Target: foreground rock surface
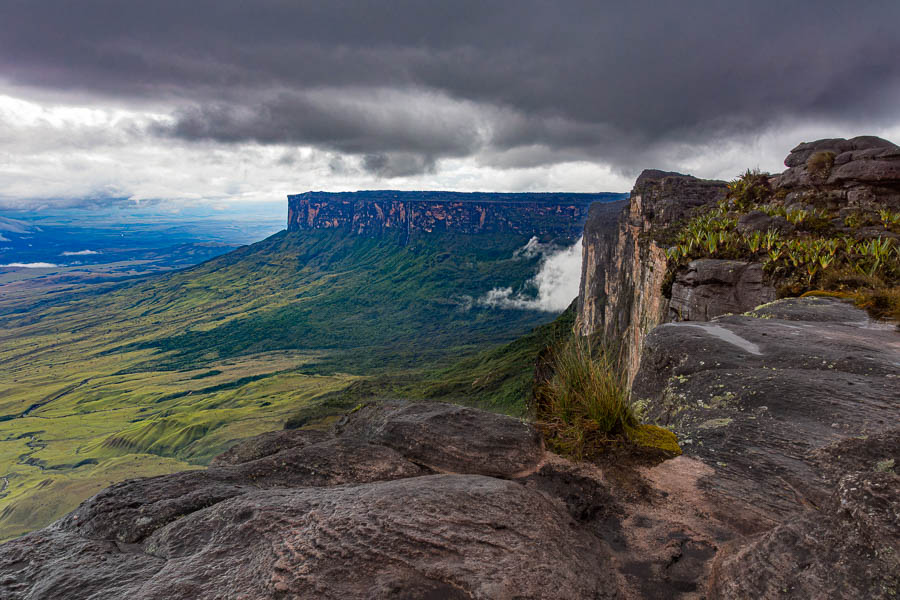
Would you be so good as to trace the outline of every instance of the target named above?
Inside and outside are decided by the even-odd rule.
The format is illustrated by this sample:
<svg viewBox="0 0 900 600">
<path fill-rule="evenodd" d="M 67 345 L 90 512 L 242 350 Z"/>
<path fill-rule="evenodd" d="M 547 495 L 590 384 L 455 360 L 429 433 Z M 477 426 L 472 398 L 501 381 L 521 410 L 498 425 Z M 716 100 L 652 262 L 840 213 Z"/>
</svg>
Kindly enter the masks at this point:
<svg viewBox="0 0 900 600">
<path fill-rule="evenodd" d="M 621 595 L 617 585 L 609 585 L 612 559 L 599 538 L 577 527 L 565 504 L 531 487 L 501 477 L 532 475 L 544 453 L 536 430 L 516 420 L 448 404 L 392 404 L 362 408 L 339 425 L 336 436 L 306 431 L 274 432 L 243 442 L 216 459 L 208 470 L 130 481 L 112 486 L 54 525 L 0 547 L 0 596 L 6 599 L 148 598 L 615 598 Z"/>
<path fill-rule="evenodd" d="M 900 590 L 900 434 L 900 336 L 893 325 L 872 323 L 864 312 L 836 299 L 812 297 L 777 301 L 740 316 L 723 317 L 707 323 L 674 323 L 659 327 L 649 335 L 634 391 L 648 403 L 650 417 L 676 431 L 686 455 L 698 458 L 711 468 L 698 482 L 705 495 L 717 498 L 714 518 L 746 536 L 724 547 L 717 555 L 711 577 L 711 598 L 894 598 Z"/>
<path fill-rule="evenodd" d="M 826 298 L 771 302 L 748 315 L 662 326 L 649 335 L 635 389 L 646 399 L 649 414 L 678 432 L 685 455 L 656 464 L 618 453 L 597 464 L 575 464 L 545 451 L 534 428 L 515 419 L 448 404 L 387 402 L 354 410 L 328 433 L 300 430 L 273 432 L 243 442 L 216 458 L 207 470 L 123 482 L 104 490 L 57 523 L 0 546 L 0 598 L 12 600 L 385 598 L 406 599 L 570 599 L 895 598 L 900 551 L 900 436 L 897 385 L 900 372 L 900 336 L 891 328 L 874 325 L 852 306 Z"/>
</svg>

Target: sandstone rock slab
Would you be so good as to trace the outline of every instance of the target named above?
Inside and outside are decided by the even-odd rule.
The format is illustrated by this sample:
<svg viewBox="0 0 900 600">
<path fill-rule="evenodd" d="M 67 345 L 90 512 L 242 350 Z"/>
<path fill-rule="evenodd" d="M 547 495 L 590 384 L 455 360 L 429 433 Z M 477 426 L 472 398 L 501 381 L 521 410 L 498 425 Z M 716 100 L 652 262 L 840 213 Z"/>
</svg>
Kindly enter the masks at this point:
<svg viewBox="0 0 900 600">
<path fill-rule="evenodd" d="M 671 323 L 650 332 L 633 393 L 648 403 L 648 416 L 676 432 L 686 455 L 699 457 L 716 470 L 715 476 L 707 478 L 706 487 L 723 498 L 731 498 L 777 520 L 804 507 L 806 502 L 819 503 L 831 492 L 810 452 L 847 437 L 876 435 L 894 425 L 900 413 L 900 337 L 893 327 L 870 323 L 864 312 L 845 302 L 829 298 L 804 298 L 772 303 L 747 315 L 722 317 L 708 323 Z"/>
<path fill-rule="evenodd" d="M 409 460 L 439 471 L 458 473 L 471 473 L 501 477 L 512 477 L 535 468 L 543 454 L 543 444 L 540 435 L 532 426 L 514 418 L 485 412 L 463 406 L 441 403 L 384 403 L 365 407 L 351 415 L 339 428 L 341 435 L 355 437 L 394 449 Z"/>
<path fill-rule="evenodd" d="M 729 260 L 707 259 L 698 259 L 690 262 L 687 267 L 676 275 L 669 304 L 669 321 L 707 321 L 715 317 L 731 313 L 741 313 L 774 300 L 776 296 L 774 287 L 766 283 L 761 264 Z"/>
</svg>

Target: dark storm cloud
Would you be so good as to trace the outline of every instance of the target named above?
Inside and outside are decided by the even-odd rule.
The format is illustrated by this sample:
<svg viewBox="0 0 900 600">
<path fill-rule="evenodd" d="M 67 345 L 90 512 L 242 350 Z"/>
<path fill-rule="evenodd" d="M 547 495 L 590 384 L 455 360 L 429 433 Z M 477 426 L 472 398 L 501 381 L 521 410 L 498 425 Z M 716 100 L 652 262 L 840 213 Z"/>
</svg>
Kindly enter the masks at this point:
<svg viewBox="0 0 900 600">
<path fill-rule="evenodd" d="M 119 1 L 24 1 L 6 1 L 0 9 L 0 77 L 18 85 L 170 107 L 174 120 L 154 127 L 154 133 L 190 140 L 308 144 L 359 156 L 365 168 L 387 176 L 433 170 L 437 158 L 471 156 L 498 166 L 525 166 L 579 158 L 597 159 L 628 169 L 670 142 L 702 143 L 759 130 L 792 118 L 858 124 L 861 128 L 895 125 L 900 115 L 900 35 L 900 2 L 721 2 L 548 2 L 528 0 L 501 2 L 247 2 L 235 0 L 123 3 Z"/>
</svg>

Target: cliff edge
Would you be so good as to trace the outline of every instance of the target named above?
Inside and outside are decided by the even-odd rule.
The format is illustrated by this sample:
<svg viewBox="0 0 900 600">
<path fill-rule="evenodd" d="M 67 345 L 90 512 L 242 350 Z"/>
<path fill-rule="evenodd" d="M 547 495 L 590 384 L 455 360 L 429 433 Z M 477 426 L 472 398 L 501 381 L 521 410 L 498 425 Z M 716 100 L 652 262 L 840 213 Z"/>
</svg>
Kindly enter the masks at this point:
<svg viewBox="0 0 900 600">
<path fill-rule="evenodd" d="M 705 321 L 728 313 L 740 313 L 775 299 L 818 288 L 841 290 L 864 286 L 884 285 L 900 275 L 900 146 L 871 135 L 849 139 L 828 139 L 800 144 L 784 159 L 787 170 L 776 176 L 750 172 L 729 184 L 664 171 L 646 170 L 638 177 L 625 210 L 614 229 L 607 227 L 609 217 L 590 214 L 585 225 L 581 281 L 575 329 L 581 335 L 599 335 L 621 342 L 630 380 L 637 374 L 645 336 L 656 326 L 671 321 Z"/>
<path fill-rule="evenodd" d="M 685 219 L 698 207 L 714 204 L 724 198 L 727 189 L 725 182 L 704 180 L 677 173 L 646 169 L 638 178 L 631 193 L 628 207 L 619 215 L 616 227 L 609 227 L 609 215 L 598 211 L 591 212 L 585 225 L 581 281 L 577 307 L 576 330 L 582 335 L 599 334 L 609 340 L 621 340 L 628 370 L 632 378 L 638 369 L 643 338 L 653 327 L 664 321 L 668 310 L 668 301 L 661 294 L 666 274 L 666 247 L 654 238 L 650 233 L 663 230 Z"/>
</svg>

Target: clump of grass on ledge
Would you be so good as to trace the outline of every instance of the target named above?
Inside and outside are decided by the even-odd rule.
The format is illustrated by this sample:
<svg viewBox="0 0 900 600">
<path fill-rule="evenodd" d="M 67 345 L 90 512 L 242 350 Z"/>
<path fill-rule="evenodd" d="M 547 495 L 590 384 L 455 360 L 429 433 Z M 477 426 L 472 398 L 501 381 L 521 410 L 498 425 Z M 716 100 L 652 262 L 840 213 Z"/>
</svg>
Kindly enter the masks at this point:
<svg viewBox="0 0 900 600">
<path fill-rule="evenodd" d="M 900 328 L 900 288 L 883 288 L 864 287 L 851 291 L 813 290 L 802 294 L 802 296 L 817 296 L 834 297 L 852 300 L 855 305 L 865 310 L 873 317 L 877 319 L 890 320 L 897 322 Z"/>
<path fill-rule="evenodd" d="M 574 336 L 556 344 L 552 349 L 549 360 L 553 375 L 535 390 L 537 426 L 542 430 L 549 447 L 557 453 L 579 459 L 596 454 L 608 442 L 628 437 L 628 433 L 640 425 L 632 405 L 625 372 L 615 353 L 608 348 L 592 349 L 588 340 L 580 336 Z"/>
</svg>

